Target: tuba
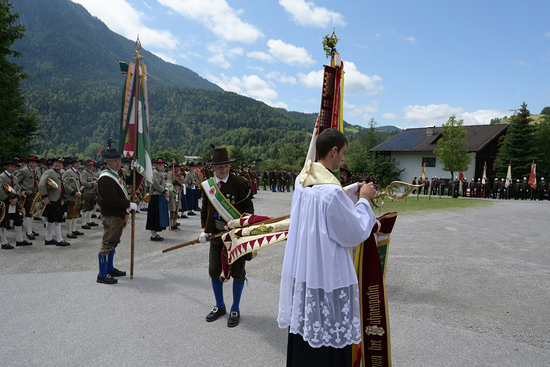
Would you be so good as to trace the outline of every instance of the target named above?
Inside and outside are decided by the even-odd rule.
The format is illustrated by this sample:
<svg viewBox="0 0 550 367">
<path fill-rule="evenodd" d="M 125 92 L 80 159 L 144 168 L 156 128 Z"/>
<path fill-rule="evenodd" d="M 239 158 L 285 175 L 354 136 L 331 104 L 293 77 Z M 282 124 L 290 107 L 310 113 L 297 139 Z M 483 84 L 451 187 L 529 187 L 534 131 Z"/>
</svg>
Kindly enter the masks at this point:
<svg viewBox="0 0 550 367">
<path fill-rule="evenodd" d="M 40 193 L 41 192 L 37 192 L 33 199 L 33 200 L 30 211 L 30 215 L 33 217 L 41 217 L 46 207 L 42 200 L 42 197 Z M 53 189 L 57 189 L 58 187 L 57 183 L 52 179 L 48 177 L 46 184 L 47 191 L 48 190 Z"/>
</svg>

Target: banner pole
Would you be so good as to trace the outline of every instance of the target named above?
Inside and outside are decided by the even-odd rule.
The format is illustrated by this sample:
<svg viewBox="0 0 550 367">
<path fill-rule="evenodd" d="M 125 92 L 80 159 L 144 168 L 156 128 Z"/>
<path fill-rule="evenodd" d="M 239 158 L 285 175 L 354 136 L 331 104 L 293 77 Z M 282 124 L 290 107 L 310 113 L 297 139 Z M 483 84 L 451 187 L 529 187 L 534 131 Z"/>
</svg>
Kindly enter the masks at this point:
<svg viewBox="0 0 550 367">
<path fill-rule="evenodd" d="M 136 203 L 136 161 L 138 141 L 137 140 L 139 128 L 138 126 L 139 120 L 139 97 L 140 75 L 140 57 L 139 52 L 141 48 L 141 44 L 139 40 L 139 34 L 135 46 L 136 54 L 134 57 L 136 61 L 135 70 L 134 109 L 134 137 L 133 135 L 134 148 L 132 164 L 133 168 L 132 193 L 132 202 Z M 131 227 L 131 248 L 130 271 L 130 279 L 133 279 L 134 260 L 135 242 L 135 211 L 131 211 L 132 222 Z"/>
</svg>

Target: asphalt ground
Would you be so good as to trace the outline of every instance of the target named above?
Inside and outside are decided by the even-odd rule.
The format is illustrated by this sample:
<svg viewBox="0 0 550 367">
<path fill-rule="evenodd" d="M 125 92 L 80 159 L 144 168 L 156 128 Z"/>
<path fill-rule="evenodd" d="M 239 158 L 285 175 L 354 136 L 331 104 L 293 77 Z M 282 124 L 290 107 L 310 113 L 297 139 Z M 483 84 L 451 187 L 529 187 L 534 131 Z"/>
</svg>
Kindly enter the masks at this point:
<svg viewBox="0 0 550 367">
<path fill-rule="evenodd" d="M 116 286 L 96 283 L 98 253 L 103 227 L 82 230 L 85 234 L 65 248 L 44 245 L 44 221 L 34 221 L 34 230 L 41 234 L 32 246 L 0 251 L 0 366 L 102 366 L 110 364 L 124 366 L 285 366 L 287 331 L 277 328 L 278 293 L 285 243 L 278 243 L 259 251 L 259 256 L 247 263 L 247 281 L 241 302 L 241 323 L 235 328 L 226 327 L 227 315 L 209 324 L 204 319 L 214 302 L 207 271 L 208 245 L 197 244 L 163 254 L 163 249 L 197 238 L 200 231 L 199 215 L 180 220 L 180 231 L 161 231 L 164 242 L 151 242 L 145 227 L 146 211 L 136 214 L 134 276 L 121 278 Z M 392 360 L 394 366 L 550 366 L 550 294 L 550 230 L 548 226 L 549 202 L 513 201 L 492 201 L 489 208 L 407 213 L 398 217 L 391 237 L 386 282 L 391 328 Z M 292 194 L 260 191 L 254 200 L 256 214 L 279 216 L 289 214 Z M 129 271 L 131 225 L 125 230 L 115 258 L 117 268 Z M 231 305 L 231 285 L 225 285 L 225 304 Z M 10 229 L 8 238 L 14 245 L 15 233 Z"/>
</svg>

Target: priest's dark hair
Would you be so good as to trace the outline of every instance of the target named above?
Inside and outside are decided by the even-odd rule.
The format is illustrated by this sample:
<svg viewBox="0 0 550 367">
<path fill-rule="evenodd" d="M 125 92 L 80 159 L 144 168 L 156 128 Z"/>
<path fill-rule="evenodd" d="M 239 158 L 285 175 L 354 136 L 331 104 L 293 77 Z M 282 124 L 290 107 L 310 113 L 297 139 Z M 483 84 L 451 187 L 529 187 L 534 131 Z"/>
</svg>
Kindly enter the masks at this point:
<svg viewBox="0 0 550 367">
<path fill-rule="evenodd" d="M 316 143 L 316 148 L 318 159 L 323 159 L 329 152 L 336 145 L 338 153 L 345 146 L 348 144 L 348 141 L 344 134 L 338 130 L 333 128 L 329 128 L 324 130 L 318 137 Z"/>
</svg>

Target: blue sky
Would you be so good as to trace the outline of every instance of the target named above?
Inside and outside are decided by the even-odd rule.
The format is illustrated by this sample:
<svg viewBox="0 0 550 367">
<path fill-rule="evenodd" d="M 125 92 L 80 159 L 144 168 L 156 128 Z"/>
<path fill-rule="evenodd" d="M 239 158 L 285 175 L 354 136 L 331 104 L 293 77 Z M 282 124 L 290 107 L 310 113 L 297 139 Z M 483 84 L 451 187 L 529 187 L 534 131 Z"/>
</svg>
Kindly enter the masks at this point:
<svg viewBox="0 0 550 367">
<path fill-rule="evenodd" d="M 379 126 L 394 125 L 403 128 L 442 125 L 453 113 L 467 125 L 488 124 L 491 118 L 509 116 L 525 101 L 532 114 L 539 114 L 543 108 L 550 105 L 550 24 L 547 19 L 550 9 L 550 1 L 447 1 L 359 0 L 353 1 L 253 0 L 71 0 L 83 5 L 91 14 L 99 18 L 112 30 L 134 41 L 138 33 L 143 47 L 167 61 L 187 67 L 224 89 L 260 100 L 271 106 L 302 112 L 319 112 L 323 65 L 328 62 L 322 48 L 322 38 L 334 30 L 340 40 L 337 47 L 345 66 L 344 119 L 352 124 L 367 126 L 372 117 Z"/>
</svg>

